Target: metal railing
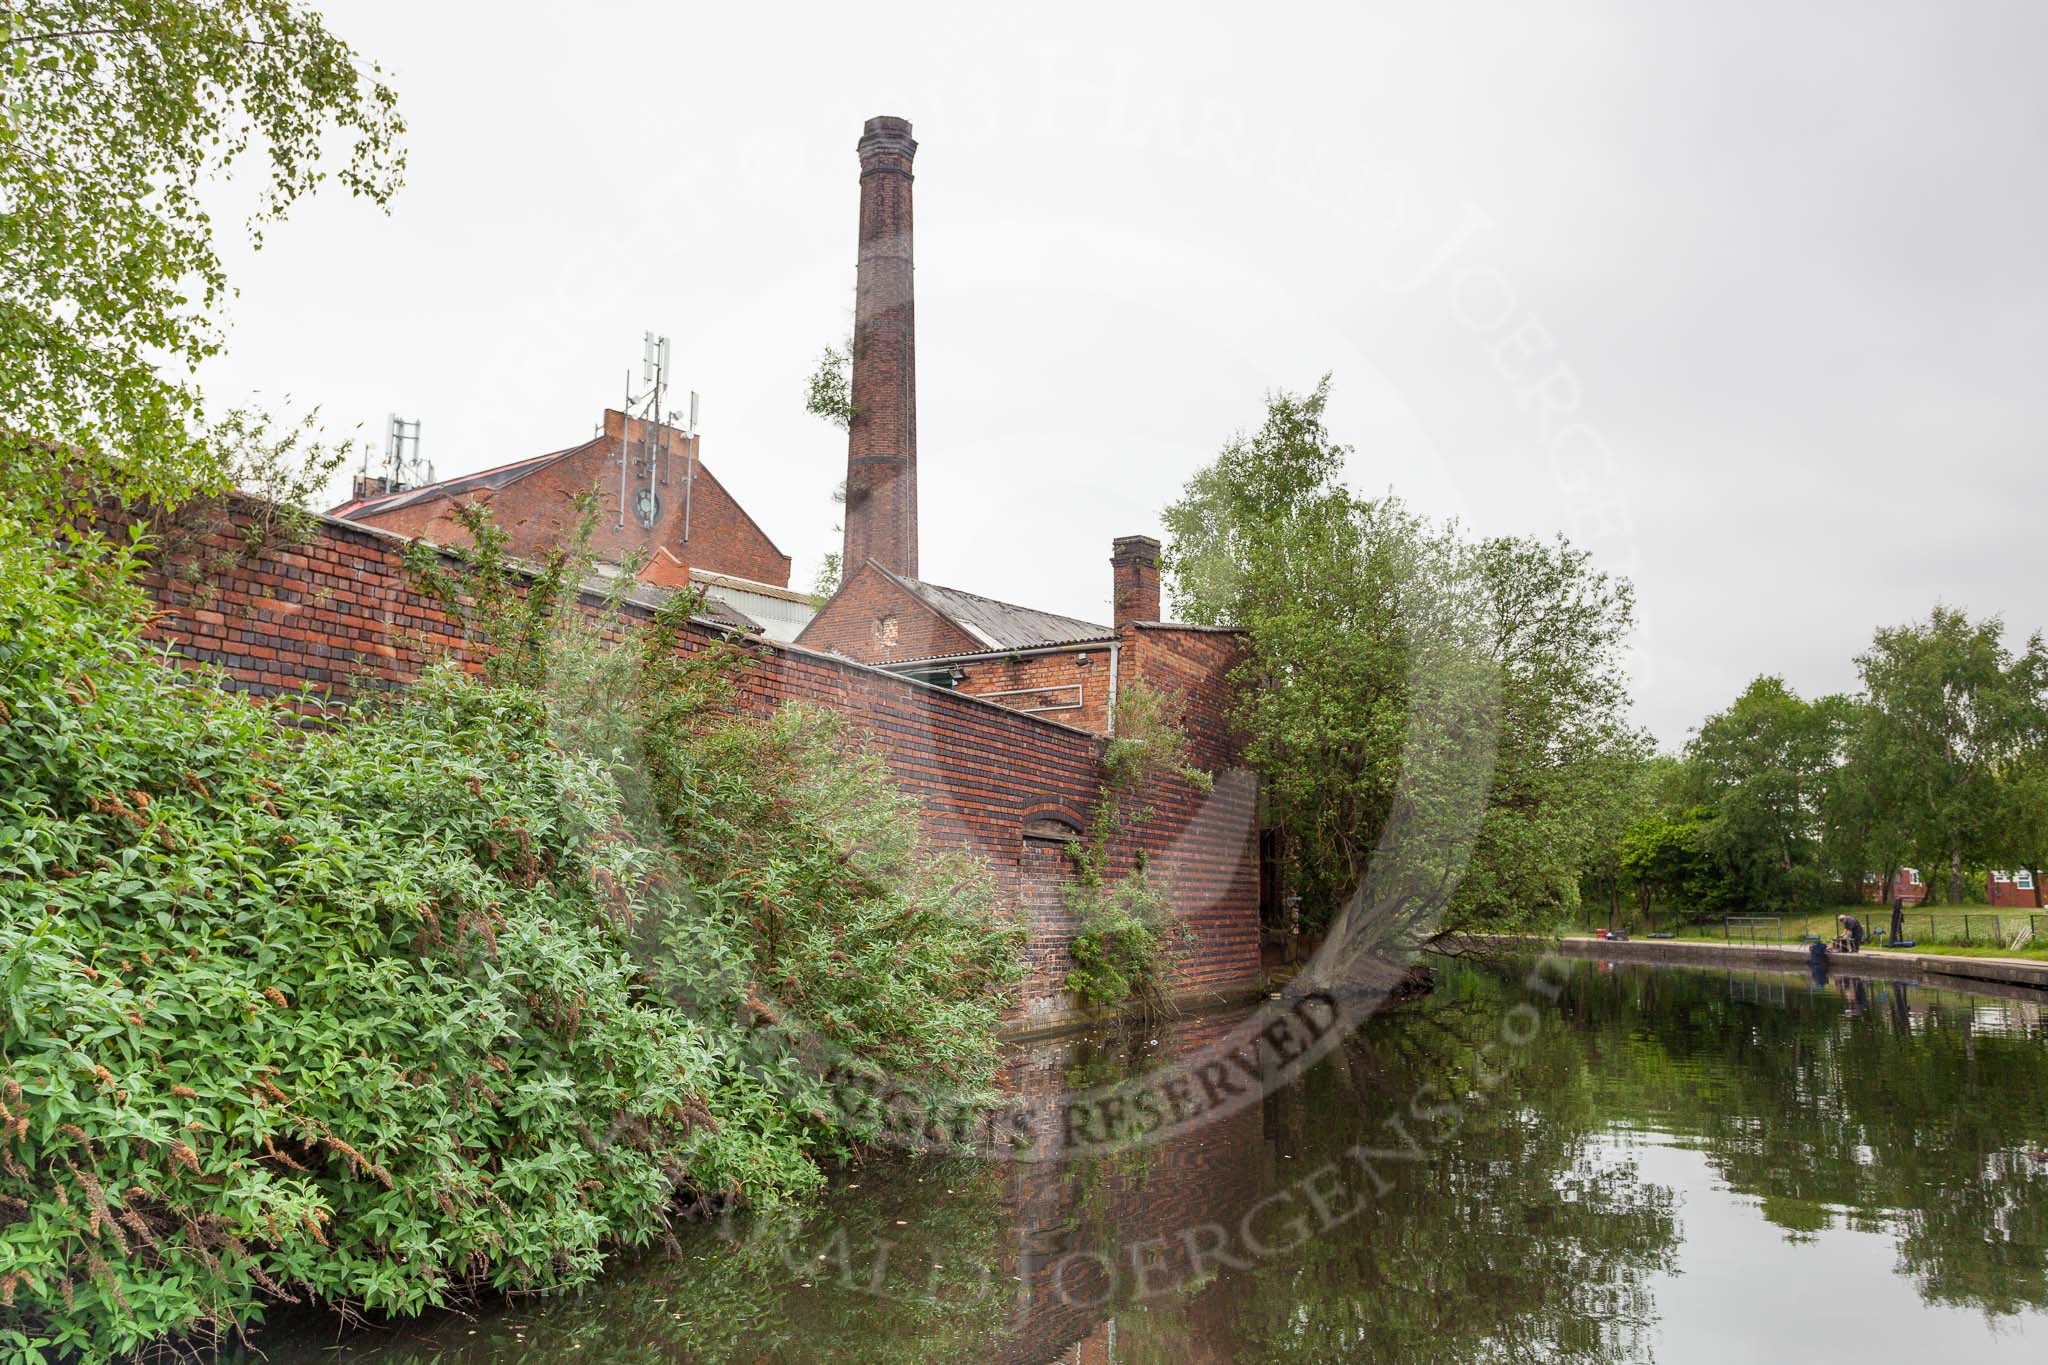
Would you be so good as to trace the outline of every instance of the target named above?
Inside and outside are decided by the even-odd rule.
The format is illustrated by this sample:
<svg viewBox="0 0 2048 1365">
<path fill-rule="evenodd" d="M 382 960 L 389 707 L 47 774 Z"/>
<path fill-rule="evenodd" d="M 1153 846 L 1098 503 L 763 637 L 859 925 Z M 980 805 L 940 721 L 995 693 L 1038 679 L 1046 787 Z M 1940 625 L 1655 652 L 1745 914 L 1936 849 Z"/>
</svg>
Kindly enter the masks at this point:
<svg viewBox="0 0 2048 1365">
<path fill-rule="evenodd" d="M 1738 933 L 1746 942 L 1784 942 L 1781 916 L 1731 916 L 1723 920 L 1724 939 L 1731 942 L 1736 940 Z M 1768 937 L 1759 937 L 1768 925 Z"/>
<path fill-rule="evenodd" d="M 1906 940 L 1918 944 L 1996 947 L 2016 951 L 2040 940 L 2043 930 L 2048 928 L 2048 912 L 1958 910 L 1947 912 L 1922 911 L 1908 912 L 1902 917 Z M 1887 917 L 1874 914 L 1873 932 L 1888 928 Z"/>
</svg>

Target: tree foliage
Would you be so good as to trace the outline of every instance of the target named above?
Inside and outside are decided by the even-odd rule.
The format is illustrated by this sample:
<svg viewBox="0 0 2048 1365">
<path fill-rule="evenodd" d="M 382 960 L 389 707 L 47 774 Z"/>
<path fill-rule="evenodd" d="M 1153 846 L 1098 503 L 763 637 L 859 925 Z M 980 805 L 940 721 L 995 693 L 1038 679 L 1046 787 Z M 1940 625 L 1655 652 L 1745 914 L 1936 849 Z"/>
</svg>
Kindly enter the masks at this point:
<svg viewBox="0 0 2048 1365">
<path fill-rule="evenodd" d="M 331 174 L 353 193 L 384 204 L 402 182 L 402 124 L 393 90 L 308 8 L 288 0 L 23 0 L 0 11 L 0 495 L 62 515 L 89 491 L 165 506 L 230 486 L 233 476 L 192 377 L 197 366 L 222 348 L 221 309 L 231 295 L 205 187 L 255 157 L 266 174 L 249 227 L 255 237 Z M 336 138 L 348 144 L 340 162 L 327 155 Z"/>
<path fill-rule="evenodd" d="M 844 348 L 828 345 L 822 352 L 818 362 L 806 382 L 805 411 L 845 430 L 849 428 L 855 415 L 851 384 L 851 341 Z"/>
<path fill-rule="evenodd" d="M 1270 818 L 1287 836 L 1289 881 L 1310 928 L 1327 922 L 1399 844 L 1403 896 L 1448 899 L 1457 918 L 1509 918 L 1577 904 L 1579 878 L 1593 845 L 1606 770 L 1617 757 L 1641 752 L 1643 742 L 1622 719 L 1627 698 L 1620 646 L 1632 618 L 1632 591 L 1563 540 L 1469 539 L 1454 525 L 1432 525 L 1393 498 L 1360 498 L 1343 481 L 1348 450 L 1326 430 L 1327 378 L 1309 394 L 1274 393 L 1260 429 L 1234 438 L 1164 514 L 1172 540 L 1161 565 L 1183 618 L 1243 629 L 1249 656 L 1237 672 L 1233 718 L 1265 783 Z"/>
<path fill-rule="evenodd" d="M 1808 702 L 1789 689 L 1781 678 L 1756 678 L 1729 709 L 1706 719 L 1687 747 L 1687 804 L 1710 812 L 1699 825 L 1700 848 L 1722 868 L 1720 896 L 1726 903 L 1764 911 L 1804 908 L 1823 903 L 1830 888 L 1821 849 L 1822 818 L 1840 756 L 1849 705 L 1842 697 L 1827 697 Z"/>
<path fill-rule="evenodd" d="M 2029 840 L 2020 828 L 2038 816 L 2011 797 L 2036 786 L 2025 760 L 2040 756 L 2037 744 L 2048 694 L 2042 687 L 2048 652 L 2037 634 L 2016 659 L 2002 642 L 2003 624 L 1996 617 L 1974 622 L 1958 610 L 1937 606 L 1925 622 L 1880 630 L 1856 663 L 1864 684 L 1857 766 L 1849 778 L 1878 796 L 1900 823 L 1899 833 L 1924 860 L 1947 871 L 1948 899 L 1962 900 L 1962 868 L 2021 851 Z"/>
<path fill-rule="evenodd" d="M 1641 893 L 1690 912 L 1810 912 L 1829 903 L 1859 900 L 1872 888 L 1883 901 L 1902 892 L 1904 869 L 1921 869 L 1930 892 L 1956 903 L 1983 892 L 1982 874 L 1990 868 L 2039 870 L 2048 858 L 2048 650 L 2036 635 L 2016 654 L 2005 645 L 1999 619 L 1973 621 L 1960 611 L 1937 606 L 1925 621 L 1881 629 L 1856 663 L 1864 685 L 1857 695 L 1801 699 L 1780 677 L 1759 676 L 1732 704 L 1703 722 L 1652 802 L 1612 843 L 1624 879 Z"/>
<path fill-rule="evenodd" d="M 589 1279 L 612 1247 L 645 1242 L 681 1208 L 712 1201 L 774 1206 L 818 1185 L 817 1157 L 880 1139 L 890 1118 L 846 1074 L 888 1075 L 895 1091 L 970 1108 L 993 1078 L 995 1024 L 1016 971 L 1015 934 L 980 866 L 929 856 L 885 772 L 827 717 L 739 712 L 714 663 L 674 662 L 674 620 L 606 649 L 568 631 L 557 646 L 566 674 L 544 689 L 439 672 L 397 696 L 315 722 L 165 666 L 142 643 L 146 605 L 121 548 L 85 543 L 61 559 L 46 537 L 13 525 L 0 534 L 0 1324 L 0 1346 L 115 1356 L 171 1336 L 240 1327 L 277 1299 L 307 1299 L 408 1315 L 477 1287 L 537 1288 Z"/>
</svg>

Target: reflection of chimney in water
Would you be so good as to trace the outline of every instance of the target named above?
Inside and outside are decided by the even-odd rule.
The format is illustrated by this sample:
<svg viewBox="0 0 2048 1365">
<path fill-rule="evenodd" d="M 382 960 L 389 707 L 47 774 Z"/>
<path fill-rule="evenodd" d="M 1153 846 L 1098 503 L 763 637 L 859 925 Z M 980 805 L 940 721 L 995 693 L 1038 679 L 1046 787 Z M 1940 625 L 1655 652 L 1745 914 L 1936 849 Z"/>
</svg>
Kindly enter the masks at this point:
<svg viewBox="0 0 2048 1365">
<path fill-rule="evenodd" d="M 854 412 L 849 431 L 843 571 L 849 576 L 870 557 L 891 571 L 914 578 L 918 573 L 915 356 L 912 244 L 912 161 L 916 149 L 908 120 L 885 116 L 868 119 L 858 146 L 861 169 L 858 274 L 852 356 L 851 396 Z"/>
</svg>

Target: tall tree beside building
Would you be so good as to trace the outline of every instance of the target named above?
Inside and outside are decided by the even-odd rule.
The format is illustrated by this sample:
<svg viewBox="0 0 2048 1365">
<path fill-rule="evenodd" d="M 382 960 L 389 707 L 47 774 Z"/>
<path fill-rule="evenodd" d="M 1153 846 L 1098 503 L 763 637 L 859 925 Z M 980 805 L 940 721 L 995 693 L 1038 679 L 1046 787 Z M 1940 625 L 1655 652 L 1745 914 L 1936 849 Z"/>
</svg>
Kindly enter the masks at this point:
<svg viewBox="0 0 2048 1365">
<path fill-rule="evenodd" d="M 1626 722 L 1629 694 L 1621 649 L 1633 619 L 1633 589 L 1628 582 L 1596 571 L 1589 555 L 1561 538 L 1492 538 L 1469 547 L 1447 592 L 1470 599 L 1475 647 L 1499 679 L 1495 753 L 1488 803 L 1458 900 L 1463 909 L 1494 914 L 1508 907 L 1576 909 L 1581 876 L 1599 854 L 1603 830 L 1633 773 L 1651 754 L 1650 738 Z"/>
<path fill-rule="evenodd" d="M 383 204 L 401 183 L 401 123 L 393 90 L 310 10 L 289 0 L 171 0 L 113 5 L 100 0 L 24 0 L 0 8 L 0 316 L 0 491 L 14 509 L 62 513 L 87 489 L 168 505 L 197 492 L 220 492 L 233 477 L 191 374 L 223 345 L 218 309 L 233 292 L 217 250 L 205 189 L 253 154 L 267 177 L 249 228 L 255 236 L 331 174 L 352 192 Z M 336 136 L 353 145 L 339 166 L 322 154 Z M 69 447 L 71 459 L 61 470 L 40 442 Z"/>
<path fill-rule="evenodd" d="M 1875 878 L 1880 903 L 1886 904 L 1904 893 L 1900 880 L 1906 867 L 1916 862 L 1916 794 L 1924 784 L 1924 777 L 1913 765 L 1913 755 L 1900 749 L 1899 728 L 1888 724 L 1866 697 L 1851 701 L 1843 741 L 1843 760 L 1831 777 L 1823 817 L 1823 860 L 1845 896 L 1861 897 L 1866 878 Z"/>
<path fill-rule="evenodd" d="M 1570 544 L 1505 538 L 1474 542 L 1414 514 L 1395 498 L 1362 499 L 1342 481 L 1348 450 L 1326 430 L 1327 378 L 1308 394 L 1274 393 L 1260 428 L 1233 438 L 1164 513 L 1171 543 L 1161 563 L 1182 619 L 1244 628 L 1250 648 L 1237 680 L 1234 720 L 1265 783 L 1270 817 L 1287 834 L 1288 878 L 1311 928 L 1326 922 L 1400 850 L 1402 894 L 1451 912 L 1444 922 L 1541 916 L 1577 902 L 1579 876 L 1595 842 L 1601 776 L 1617 755 L 1639 755 L 1644 745 L 1622 720 L 1627 698 L 1619 651 L 1633 611 L 1629 585 L 1600 573 Z"/>
</svg>

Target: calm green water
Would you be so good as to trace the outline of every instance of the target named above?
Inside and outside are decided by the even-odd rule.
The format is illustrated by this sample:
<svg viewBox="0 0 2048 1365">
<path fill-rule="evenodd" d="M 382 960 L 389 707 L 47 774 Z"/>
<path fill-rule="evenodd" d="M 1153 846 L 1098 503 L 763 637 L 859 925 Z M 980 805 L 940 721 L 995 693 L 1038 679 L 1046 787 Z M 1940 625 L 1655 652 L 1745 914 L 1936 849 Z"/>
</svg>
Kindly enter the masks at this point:
<svg viewBox="0 0 2048 1365">
<path fill-rule="evenodd" d="M 2048 1029 L 2041 1006 L 1888 983 L 1580 963 L 1556 967 L 1562 990 L 1531 991 L 1526 965 L 1444 967 L 1431 999 L 1375 1020 L 1300 1081 L 1175 1142 L 1065 1163 L 871 1163 L 801 1220 L 700 1227 L 577 1295 L 489 1307 L 387 1332 L 273 1334 L 262 1342 L 273 1361 L 1134 1361 L 2048 1360 Z M 1071 1043 L 1019 1053 L 1017 1075 L 1027 1094 L 1151 1067 L 1228 1026 L 1210 1017 L 1134 1038 Z"/>
</svg>

